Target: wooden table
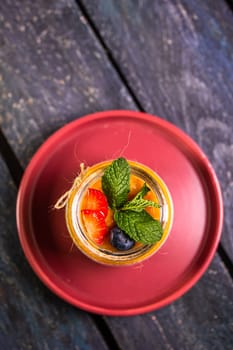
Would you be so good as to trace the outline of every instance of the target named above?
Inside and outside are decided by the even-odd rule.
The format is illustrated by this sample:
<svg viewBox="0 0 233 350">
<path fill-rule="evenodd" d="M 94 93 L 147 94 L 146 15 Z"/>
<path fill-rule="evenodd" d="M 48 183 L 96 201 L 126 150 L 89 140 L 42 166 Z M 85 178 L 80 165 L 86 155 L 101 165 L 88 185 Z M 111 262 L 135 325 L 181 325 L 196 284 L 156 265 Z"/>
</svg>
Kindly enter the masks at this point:
<svg viewBox="0 0 233 350">
<path fill-rule="evenodd" d="M 232 1 L 208 0 L 88 0 L 84 1 L 64 0 L 1 0 L 0 5 L 0 122 L 1 129 L 0 186 L 0 297 L 1 301 L 0 322 L 0 348 L 5 350 L 22 349 L 129 349 L 172 349 L 229 350 L 233 348 L 233 213 L 233 120 L 232 112 L 233 90 L 233 19 Z M 53 132 L 70 121 L 90 113 L 109 109 L 126 109 L 146 111 L 169 121 L 185 131 L 200 145 L 213 165 L 221 184 L 225 209 L 225 219 L 221 242 L 214 258 L 206 273 L 189 292 L 169 306 L 147 314 L 128 317 L 113 317 L 94 315 L 73 307 L 54 295 L 37 278 L 25 258 L 19 243 L 15 220 L 15 205 L 18 187 L 23 171 L 38 148 Z"/>
</svg>

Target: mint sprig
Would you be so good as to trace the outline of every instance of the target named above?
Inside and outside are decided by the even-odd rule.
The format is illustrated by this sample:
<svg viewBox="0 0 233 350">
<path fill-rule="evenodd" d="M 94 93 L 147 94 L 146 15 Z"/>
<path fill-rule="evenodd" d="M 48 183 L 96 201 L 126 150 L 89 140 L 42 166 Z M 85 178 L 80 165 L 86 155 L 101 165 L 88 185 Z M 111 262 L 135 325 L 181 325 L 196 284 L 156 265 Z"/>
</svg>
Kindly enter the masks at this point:
<svg viewBox="0 0 233 350">
<path fill-rule="evenodd" d="M 128 162 L 123 158 L 118 158 L 112 162 L 110 166 L 107 167 L 102 178 L 102 189 L 108 200 L 108 203 L 111 209 L 118 209 L 122 207 L 126 203 L 130 189 L 130 168 Z"/>
<path fill-rule="evenodd" d="M 137 212 L 129 210 L 127 211 L 118 211 L 114 213 L 114 218 L 118 226 L 124 231 L 133 239 L 136 241 L 141 242 L 145 244 L 153 243 L 160 240 L 162 236 L 163 231 L 160 222 L 156 220 L 144 210 L 145 211 Z"/>
<path fill-rule="evenodd" d="M 163 232 L 162 226 L 160 222 L 152 217 L 152 216 L 144 210 L 147 206 L 158 208 L 161 206 L 157 203 L 143 198 L 151 189 L 145 183 L 141 189 L 132 200 L 128 201 L 128 195 L 130 191 L 130 167 L 126 159 L 121 157 L 115 160 L 106 168 L 102 177 L 102 188 L 107 198 L 109 206 L 114 212 L 114 219 L 119 227 L 124 231 L 133 239 L 144 244 L 151 244 L 160 240 L 162 236 Z"/>
<path fill-rule="evenodd" d="M 125 204 L 121 209 L 122 210 L 132 210 L 138 212 L 140 212 L 147 207 L 153 207 L 157 208 L 161 207 L 158 203 L 148 200 L 143 199 L 143 198 L 150 190 L 150 188 L 148 188 L 145 182 L 142 188 L 133 199 Z"/>
</svg>

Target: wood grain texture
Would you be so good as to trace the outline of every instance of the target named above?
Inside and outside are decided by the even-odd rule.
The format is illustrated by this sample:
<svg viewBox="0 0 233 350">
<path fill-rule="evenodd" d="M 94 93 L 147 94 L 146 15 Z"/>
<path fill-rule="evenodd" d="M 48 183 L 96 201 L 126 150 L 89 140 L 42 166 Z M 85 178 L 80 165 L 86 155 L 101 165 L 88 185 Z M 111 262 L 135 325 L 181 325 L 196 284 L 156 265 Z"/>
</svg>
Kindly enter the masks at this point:
<svg viewBox="0 0 233 350">
<path fill-rule="evenodd" d="M 104 51 L 96 40 L 85 19 L 73 0 L 66 0 L 52 1 L 42 0 L 33 2 L 29 0 L 2 0 L 0 4 L 0 93 L 1 97 L 0 112 L 0 125 L 23 166 L 25 166 L 40 144 L 54 131 L 66 123 L 76 118 L 94 111 L 109 109 L 124 108 L 136 109 L 131 99 L 126 93 L 125 87 L 121 84 L 118 76 L 110 64 Z"/>
<path fill-rule="evenodd" d="M 158 115 L 172 122 L 185 131 L 200 145 L 212 163 L 221 183 L 225 206 L 225 218 L 222 242 L 229 256 L 233 260 L 233 131 L 232 107 L 233 93 L 233 15 L 228 6 L 222 1 L 210 1 L 171 0 L 155 1 L 146 0 L 138 1 L 89 0 L 81 2 L 100 33 L 113 57 L 134 93 L 138 98 L 144 110 L 153 114 Z"/>
<path fill-rule="evenodd" d="M 231 350 L 233 341 L 233 300 L 232 298 L 233 284 L 232 280 L 217 255 L 216 256 L 207 272 L 199 282 L 191 291 L 171 305 L 157 311 L 141 316 L 131 317 L 122 319 L 118 318 L 108 318 L 108 322 L 115 336 L 119 341 L 123 348 L 130 350 L 150 349 L 163 350 L 174 350 L 178 349 L 187 350 L 191 350 L 222 349 Z"/>
<path fill-rule="evenodd" d="M 16 189 L 11 179 L 7 169 L 0 157 L 0 171 L 1 175 L 0 188 L 0 301 L 1 305 L 0 318 L 0 348 L 9 350 L 30 349 L 78 349 L 86 350 L 107 349 L 106 345 L 101 335 L 96 328 L 90 316 L 86 313 L 74 308 L 53 295 L 36 277 L 26 261 L 20 246 L 17 234 L 15 219 L 15 211 Z"/>
<path fill-rule="evenodd" d="M 72 0 L 36 1 L 3 0 L 0 4 L 0 66 L 1 70 L 0 87 L 1 98 L 0 107 L 0 125 L 22 166 L 26 165 L 37 148 L 54 130 L 79 116 L 99 110 L 118 108 L 136 109 L 137 107 L 108 58 L 108 54 L 99 43 L 81 10 Z M 223 89 L 224 93 L 228 92 L 225 111 L 218 87 L 212 80 L 211 69 L 217 68 L 217 59 L 207 67 L 206 75 L 203 69 L 206 65 L 205 46 L 212 47 L 214 40 L 210 38 L 204 19 L 212 18 L 211 13 L 222 18 L 215 8 L 209 9 L 208 5 L 200 5 L 199 26 L 205 28 L 205 35 L 201 36 L 201 30 L 195 32 L 202 44 L 202 52 L 192 44 L 194 34 L 184 12 L 184 7 L 190 18 L 192 11 L 188 4 L 168 1 L 159 2 L 139 1 L 114 1 L 86 2 L 89 12 L 112 51 L 136 95 L 145 109 L 173 122 L 185 130 L 203 146 L 214 162 L 212 150 L 218 145 L 224 145 L 225 157 L 221 166 L 223 174 L 230 172 L 231 156 L 228 150 L 231 144 L 229 104 L 231 93 L 226 69 L 229 59 L 224 58 L 220 66 L 227 78 Z M 15 224 L 11 219 L 15 216 L 14 210 L 15 190 L 1 161 L 1 171 L 4 175 L 0 182 L 1 206 L 1 248 L 1 296 L 3 303 L 0 341 L 11 348 L 56 349 L 105 349 L 106 347 L 87 314 L 71 307 L 51 294 L 35 277 L 24 258 L 17 240 Z M 151 314 L 126 318 L 105 318 L 122 349 L 191 349 L 217 349 L 222 344 L 228 349 L 232 334 L 231 302 L 232 284 L 217 255 L 213 264 L 203 278 L 189 293 L 172 305 Z M 224 178 L 222 182 L 230 192 L 228 213 L 230 215 L 231 173 L 228 173 L 229 183 Z M 223 8 L 226 24 L 221 24 L 226 32 L 230 30 L 227 23 L 228 12 Z M 214 166 L 220 168 L 218 156 Z M 231 228 L 231 216 L 227 226 Z M 11 234 L 15 240 L 9 243 Z M 230 42 L 227 36 L 226 45 Z"/>
</svg>

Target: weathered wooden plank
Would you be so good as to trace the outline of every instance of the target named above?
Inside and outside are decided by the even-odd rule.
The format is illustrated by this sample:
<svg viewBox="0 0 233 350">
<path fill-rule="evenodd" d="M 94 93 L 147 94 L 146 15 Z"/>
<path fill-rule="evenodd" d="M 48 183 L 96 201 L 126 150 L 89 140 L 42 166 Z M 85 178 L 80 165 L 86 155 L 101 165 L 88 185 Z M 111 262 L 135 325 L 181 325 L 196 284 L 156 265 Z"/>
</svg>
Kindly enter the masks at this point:
<svg viewBox="0 0 233 350">
<path fill-rule="evenodd" d="M 121 83 L 117 74 L 109 62 L 103 50 L 93 35 L 82 14 L 78 9 L 74 0 L 47 1 L 43 0 L 33 2 L 29 0 L 2 0 L 0 4 L 0 41 L 1 45 L 0 56 L 0 93 L 1 97 L 0 112 L 0 123 L 5 134 L 23 166 L 25 166 L 32 155 L 47 136 L 64 124 L 78 117 L 94 111 L 117 108 L 122 109 L 126 108 L 135 109 L 132 100 Z"/>
<path fill-rule="evenodd" d="M 198 142 L 208 156 L 218 175 L 222 188 L 225 206 L 225 221 L 222 242 L 229 256 L 233 262 L 233 237 L 232 233 L 233 221 L 232 213 L 233 205 L 233 134 L 232 111 L 233 89 L 233 41 L 232 13 L 224 1 L 192 1 L 188 0 L 138 1 L 103 1 L 79 1 L 87 11 L 120 69 L 145 110 L 169 120 L 184 130 Z"/>
<path fill-rule="evenodd" d="M 108 318 L 108 322 L 115 336 L 123 347 L 131 350 L 150 349 L 163 350 L 180 349 L 184 350 L 221 349 L 231 350 L 233 342 L 233 282 L 217 254 L 207 272 L 191 291 L 171 305 L 155 312 L 149 313 L 145 315 L 126 318 L 121 319 L 117 318 Z"/>
<path fill-rule="evenodd" d="M 86 313 L 76 309 L 56 297 L 37 279 L 26 261 L 18 240 L 14 216 L 15 216 L 15 211 L 16 189 L 12 181 L 5 165 L 0 156 L 0 171 L 1 175 L 0 188 L 0 301 L 1 305 L 0 320 L 0 348 L 13 350 L 24 349 L 81 349 L 85 350 L 108 349 L 101 335 L 96 328 L 90 316 Z"/>
</svg>

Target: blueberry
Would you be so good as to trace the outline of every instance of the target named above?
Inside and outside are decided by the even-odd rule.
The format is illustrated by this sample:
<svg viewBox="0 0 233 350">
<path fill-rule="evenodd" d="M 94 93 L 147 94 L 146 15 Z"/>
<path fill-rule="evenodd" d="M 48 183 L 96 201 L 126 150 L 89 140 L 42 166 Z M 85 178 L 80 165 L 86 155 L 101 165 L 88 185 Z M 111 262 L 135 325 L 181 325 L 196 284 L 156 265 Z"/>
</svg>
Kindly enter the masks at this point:
<svg viewBox="0 0 233 350">
<path fill-rule="evenodd" d="M 112 228 L 110 234 L 110 243 L 111 243 L 113 247 L 117 248 L 118 250 L 122 250 L 122 251 L 131 249 L 134 246 L 135 242 L 135 241 L 128 236 L 124 231 L 119 228 L 119 227 L 116 226 Z"/>
</svg>

